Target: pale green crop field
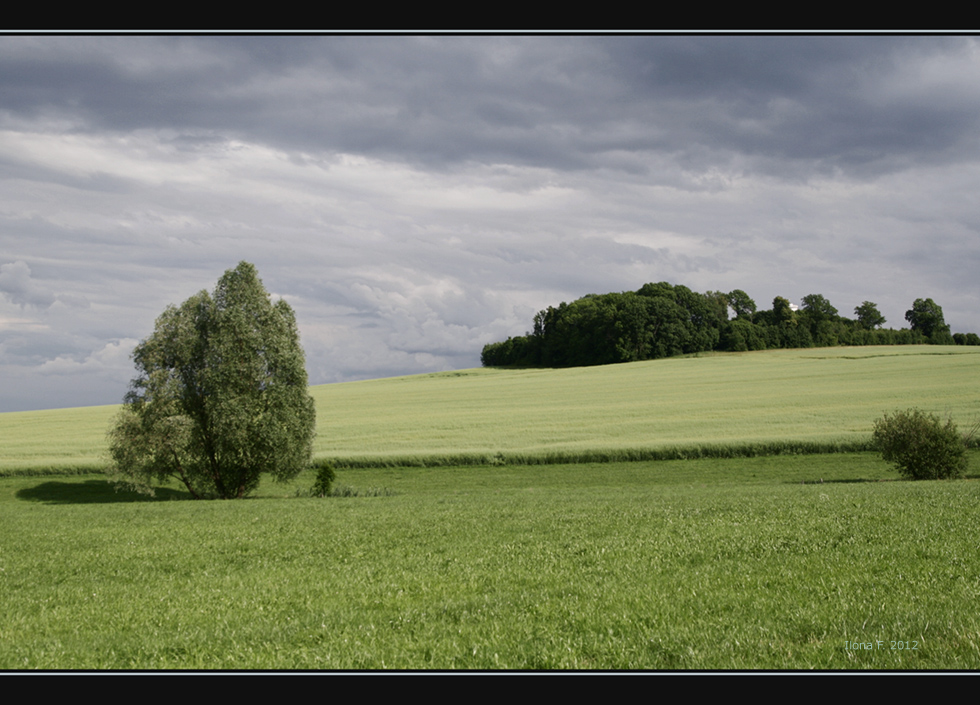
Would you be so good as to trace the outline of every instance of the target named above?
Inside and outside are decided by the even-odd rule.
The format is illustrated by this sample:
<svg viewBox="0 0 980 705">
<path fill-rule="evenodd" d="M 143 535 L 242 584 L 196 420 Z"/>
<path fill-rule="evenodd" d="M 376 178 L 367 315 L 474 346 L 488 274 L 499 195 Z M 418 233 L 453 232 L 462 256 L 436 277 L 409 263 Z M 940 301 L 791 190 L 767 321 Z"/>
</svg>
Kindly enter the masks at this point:
<svg viewBox="0 0 980 705">
<path fill-rule="evenodd" d="M 900 346 L 787 350 L 718 354 L 585 368 L 516 370 L 476 369 L 311 387 L 318 409 L 316 455 L 356 464 L 495 462 L 562 460 L 629 459 L 630 454 L 667 448 L 732 447 L 757 443 L 811 442 L 857 448 L 869 438 L 872 424 L 882 413 L 914 406 L 952 418 L 966 427 L 980 416 L 980 347 Z M 97 467 L 102 461 L 106 432 L 117 406 L 0 414 L 0 468 Z"/>
<path fill-rule="evenodd" d="M 480 369 L 313 387 L 318 410 L 317 455 L 354 459 L 445 458 L 458 462 L 466 456 L 497 455 L 532 461 L 550 454 L 566 454 L 575 459 L 595 459 L 607 453 L 612 459 L 626 459 L 624 451 L 696 446 L 737 446 L 742 444 L 807 440 L 815 443 L 864 443 L 869 438 L 874 420 L 884 412 L 915 406 L 937 414 L 951 414 L 962 427 L 980 415 L 980 348 L 938 346 L 800 349 L 674 358 L 609 366 L 534 370 Z M 586 450 L 596 452 L 596 458 L 575 458 Z"/>
<path fill-rule="evenodd" d="M 83 469 L 94 470 L 103 465 L 106 448 L 106 433 L 119 407 L 114 405 L 22 412 L 0 413 L 0 471 L 8 469 L 32 469 L 41 472 L 48 470 Z"/>
</svg>

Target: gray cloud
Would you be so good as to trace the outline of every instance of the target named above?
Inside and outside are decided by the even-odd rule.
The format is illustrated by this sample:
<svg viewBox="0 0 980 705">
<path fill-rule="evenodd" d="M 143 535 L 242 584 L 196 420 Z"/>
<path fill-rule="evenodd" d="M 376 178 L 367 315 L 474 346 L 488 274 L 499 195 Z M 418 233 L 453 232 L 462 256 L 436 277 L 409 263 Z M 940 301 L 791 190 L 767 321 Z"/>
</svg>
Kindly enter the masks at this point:
<svg viewBox="0 0 980 705">
<path fill-rule="evenodd" d="M 208 287 L 242 258 L 255 263 L 269 290 L 295 306 L 313 383 L 475 366 L 484 343 L 527 331 L 536 310 L 592 292 L 635 290 L 645 282 L 666 280 L 703 291 L 742 288 L 766 308 L 774 297 L 823 293 L 845 316 L 864 300 L 876 301 L 891 325 L 899 326 L 914 297 L 933 297 L 954 329 L 980 331 L 980 295 L 974 279 L 980 251 L 977 205 L 980 54 L 975 37 L 736 36 L 255 37 L 36 37 L 0 36 L 0 366 L 9 382 L 0 409 L 118 402 L 133 371 L 124 349 L 149 334 L 162 309 Z"/>
<path fill-rule="evenodd" d="M 23 260 L 11 263 L 0 265 L 0 289 L 13 303 L 43 308 L 51 306 L 55 300 L 54 294 L 32 280 L 30 269 Z"/>
<path fill-rule="evenodd" d="M 757 167 L 782 171 L 783 160 L 815 162 L 824 169 L 893 170 L 925 155 L 948 158 L 972 145 L 978 119 L 973 38 L 947 37 L 334 37 L 6 37 L 3 62 L 4 113 L 33 121 L 58 121 L 84 131 L 173 130 L 173 144 L 192 150 L 203 140 L 245 138 L 292 150 L 348 152 L 443 167 L 469 162 L 521 164 L 559 168 L 644 168 L 638 152 L 672 153 L 682 164 L 699 165 L 739 154 L 757 159 Z"/>
</svg>

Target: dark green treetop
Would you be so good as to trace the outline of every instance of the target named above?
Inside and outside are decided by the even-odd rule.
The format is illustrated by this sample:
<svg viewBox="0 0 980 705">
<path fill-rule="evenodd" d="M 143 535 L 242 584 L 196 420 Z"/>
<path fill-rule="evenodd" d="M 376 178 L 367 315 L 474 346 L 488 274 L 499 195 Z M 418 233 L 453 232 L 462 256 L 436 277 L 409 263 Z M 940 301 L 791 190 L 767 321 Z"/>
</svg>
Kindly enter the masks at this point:
<svg viewBox="0 0 980 705">
<path fill-rule="evenodd" d="M 924 299 L 919 298 L 914 301 L 912 309 L 906 312 L 905 317 L 909 323 L 912 331 L 919 331 L 933 342 L 947 342 L 945 338 L 951 339 L 949 326 L 945 323 L 942 308 L 930 298 Z"/>
<path fill-rule="evenodd" d="M 750 319 L 757 309 L 756 304 L 743 290 L 735 289 L 728 294 L 728 303 L 734 311 L 737 318 L 742 319 Z"/>
<path fill-rule="evenodd" d="M 809 294 L 801 300 L 803 313 L 817 320 L 831 320 L 838 317 L 838 311 L 825 297 L 820 294 Z"/>
<path fill-rule="evenodd" d="M 869 330 L 873 330 L 882 326 L 886 321 L 885 317 L 880 313 L 875 303 L 869 301 L 865 301 L 859 306 L 854 308 L 854 312 L 860 325 L 865 329 Z"/>
</svg>

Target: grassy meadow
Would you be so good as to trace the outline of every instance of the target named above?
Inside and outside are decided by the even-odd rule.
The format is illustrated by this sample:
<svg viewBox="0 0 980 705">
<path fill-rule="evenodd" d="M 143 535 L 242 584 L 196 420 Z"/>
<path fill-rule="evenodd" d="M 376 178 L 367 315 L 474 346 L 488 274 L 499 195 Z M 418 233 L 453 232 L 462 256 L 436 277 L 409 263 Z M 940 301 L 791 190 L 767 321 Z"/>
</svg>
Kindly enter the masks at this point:
<svg viewBox="0 0 980 705">
<path fill-rule="evenodd" d="M 66 474 L 96 468 L 113 407 L 0 415 L 0 536 L 0 669 L 980 669 L 980 547 L 975 536 L 980 507 L 980 450 L 972 450 L 965 480 L 908 483 L 872 452 L 792 454 L 792 449 L 862 448 L 880 413 L 914 405 L 970 425 L 980 411 L 980 349 L 922 347 L 768 351 L 563 370 L 477 370 L 314 387 L 318 413 L 317 455 L 345 460 L 336 480 L 345 497 L 304 498 L 312 472 L 284 485 L 264 481 L 256 497 L 242 501 L 189 501 L 177 484 L 150 498 L 114 490 L 100 474 Z M 753 457 L 698 457 L 697 449 L 781 449 L 784 454 Z M 617 457 L 668 457 L 672 447 L 695 459 L 616 461 Z M 608 462 L 539 463 L 589 457 Z"/>
<path fill-rule="evenodd" d="M 980 667 L 980 558 L 975 529 L 980 506 L 980 452 L 972 451 L 970 480 L 906 483 L 871 453 L 597 464 L 341 470 L 337 481 L 360 490 L 383 487 L 386 495 L 322 499 L 296 498 L 295 487 L 310 486 L 312 475 L 290 486 L 264 484 L 257 498 L 235 502 L 168 501 L 183 495 L 175 488 L 155 501 L 113 491 L 100 476 L 53 478 L 21 477 L 0 479 L 0 669 L 205 669 L 975 669 Z"/>
</svg>

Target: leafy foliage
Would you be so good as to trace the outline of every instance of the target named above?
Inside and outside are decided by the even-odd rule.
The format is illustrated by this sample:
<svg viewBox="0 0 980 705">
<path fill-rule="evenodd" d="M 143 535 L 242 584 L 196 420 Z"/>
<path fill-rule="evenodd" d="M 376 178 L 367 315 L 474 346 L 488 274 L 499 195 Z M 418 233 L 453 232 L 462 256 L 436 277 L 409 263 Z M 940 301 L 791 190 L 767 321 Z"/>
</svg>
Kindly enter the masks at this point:
<svg viewBox="0 0 980 705">
<path fill-rule="evenodd" d="M 824 297 L 820 294 L 810 294 L 802 298 L 803 312 L 817 320 L 832 320 L 838 318 L 838 310 Z"/>
<path fill-rule="evenodd" d="M 315 406 L 307 391 L 307 375 L 293 310 L 284 300 L 272 304 L 252 264 L 243 262 L 223 275 L 211 296 L 204 290 L 177 307 L 169 306 L 157 320 L 154 333 L 136 347 L 133 356 L 138 371 L 115 425 L 109 432 L 112 480 L 152 494 L 151 481 L 177 478 L 194 497 L 242 498 L 256 489 L 261 473 L 270 473 L 278 480 L 290 479 L 310 464 L 315 423 Z"/>
<path fill-rule="evenodd" d="M 980 336 L 974 333 L 957 333 L 952 336 L 955 344 L 960 345 L 980 346 Z"/>
<path fill-rule="evenodd" d="M 914 408 L 906 411 L 899 411 L 890 417 L 886 414 L 874 422 L 873 442 L 880 451 L 884 460 L 895 464 L 901 474 L 909 480 L 954 478 L 961 476 L 966 466 L 966 446 L 953 421 L 949 419 L 944 423 L 936 416 Z"/>
<path fill-rule="evenodd" d="M 324 460 L 315 464 L 317 471 L 316 479 L 310 491 L 310 496 L 322 498 L 331 496 L 333 484 L 336 478 L 336 474 L 332 463 Z"/>
<path fill-rule="evenodd" d="M 854 312 L 861 327 L 867 330 L 873 330 L 881 327 L 886 321 L 885 317 L 879 311 L 875 303 L 869 301 L 864 301 L 860 306 L 855 307 Z"/>
<path fill-rule="evenodd" d="M 942 308 L 930 298 L 924 299 L 919 298 L 914 301 L 912 309 L 906 312 L 905 317 L 910 324 L 911 330 L 920 332 L 934 344 L 950 344 L 952 340 L 950 333 L 950 327 L 945 323 Z"/>
<path fill-rule="evenodd" d="M 638 361 L 709 351 L 735 351 L 864 345 L 957 344 L 980 344 L 976 334 L 950 334 L 950 329 L 942 320 L 942 310 L 930 299 L 918 299 L 905 317 L 912 323 L 911 329 L 882 329 L 885 320 L 874 303 L 866 301 L 854 309 L 857 320 L 846 319 L 821 293 L 804 296 L 799 311 L 783 296 L 774 297 L 771 310 L 758 311 L 755 302 L 743 291 L 697 293 L 681 285 L 662 282 L 645 284 L 636 292 L 589 294 L 573 302 L 542 310 L 534 316 L 533 331 L 501 342 L 486 344 L 480 359 L 485 367 L 567 367 Z M 736 316 L 729 320 L 729 308 Z"/>
<path fill-rule="evenodd" d="M 756 303 L 743 291 L 739 289 L 735 289 L 727 295 L 728 300 L 728 304 L 734 311 L 738 319 L 750 319 L 755 313 L 757 309 Z"/>
<path fill-rule="evenodd" d="M 561 367 L 617 363 L 653 359 L 714 349 L 718 344 L 721 328 L 727 320 L 727 303 L 719 301 L 717 293 L 699 294 L 683 286 L 660 282 L 647 284 L 637 291 L 599 295 L 591 294 L 574 301 L 540 311 L 534 318 L 534 331 L 524 336 L 486 345 L 480 358 L 484 366 L 530 365 Z"/>
</svg>

